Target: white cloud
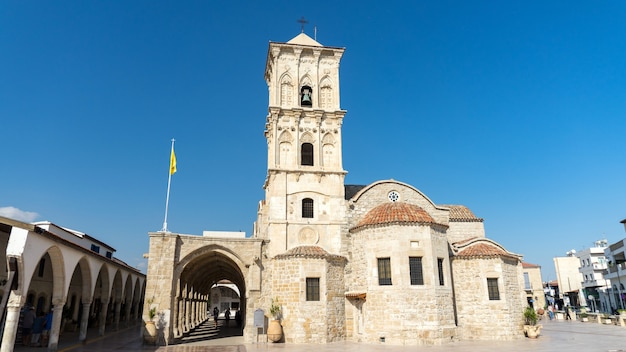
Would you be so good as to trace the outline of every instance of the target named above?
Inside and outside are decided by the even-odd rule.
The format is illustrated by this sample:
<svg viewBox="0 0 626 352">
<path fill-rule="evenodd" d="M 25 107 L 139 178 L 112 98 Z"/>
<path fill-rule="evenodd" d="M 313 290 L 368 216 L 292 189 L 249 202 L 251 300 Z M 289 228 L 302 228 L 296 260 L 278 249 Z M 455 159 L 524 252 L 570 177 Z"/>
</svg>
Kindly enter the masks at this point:
<svg viewBox="0 0 626 352">
<path fill-rule="evenodd" d="M 30 212 L 21 210 L 11 206 L 6 207 L 0 207 L 0 216 L 1 216 L 24 222 L 31 222 L 38 218 L 39 214 L 35 212 Z"/>
</svg>

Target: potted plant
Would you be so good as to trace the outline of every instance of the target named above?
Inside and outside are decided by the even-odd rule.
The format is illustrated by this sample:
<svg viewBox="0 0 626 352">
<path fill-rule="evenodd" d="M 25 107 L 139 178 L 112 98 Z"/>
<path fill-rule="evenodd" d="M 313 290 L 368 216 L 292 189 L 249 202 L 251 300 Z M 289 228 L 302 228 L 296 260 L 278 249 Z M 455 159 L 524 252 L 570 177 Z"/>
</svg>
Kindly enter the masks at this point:
<svg viewBox="0 0 626 352">
<path fill-rule="evenodd" d="M 282 308 L 278 299 L 272 299 L 270 307 L 270 313 L 273 318 L 269 323 L 267 333 L 268 339 L 273 342 L 277 342 L 281 340 L 283 335 L 282 326 L 280 320 L 282 317 Z"/>
<path fill-rule="evenodd" d="M 582 322 L 587 322 L 588 320 L 588 314 L 586 312 L 582 312 L 581 311 L 580 316 Z"/>
<path fill-rule="evenodd" d="M 157 331 L 156 326 L 154 321 L 157 311 L 157 307 L 154 303 L 154 297 L 153 297 L 147 301 L 149 309 L 148 310 L 148 319 L 145 323 L 145 327 L 143 336 L 145 342 L 152 343 L 156 343 Z"/>
<path fill-rule="evenodd" d="M 530 338 L 537 338 L 540 334 L 540 330 L 542 327 L 542 325 L 538 325 L 537 322 L 538 317 L 533 307 L 528 306 L 524 311 L 523 316 L 524 314 L 524 322 L 525 320 L 524 331 L 525 335 Z"/>
</svg>

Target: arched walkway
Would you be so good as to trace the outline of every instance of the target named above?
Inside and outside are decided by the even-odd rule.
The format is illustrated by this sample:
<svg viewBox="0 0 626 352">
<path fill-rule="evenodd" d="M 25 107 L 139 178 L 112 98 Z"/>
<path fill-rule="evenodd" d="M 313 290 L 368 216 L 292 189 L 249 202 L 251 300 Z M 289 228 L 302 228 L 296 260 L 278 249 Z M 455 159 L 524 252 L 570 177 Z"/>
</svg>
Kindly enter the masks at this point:
<svg viewBox="0 0 626 352">
<path fill-rule="evenodd" d="M 138 321 L 138 310 L 141 304 L 138 298 L 143 296 L 141 292 L 145 286 L 145 276 L 138 271 L 113 258 L 114 249 L 103 243 L 82 233 L 68 230 L 48 222 L 30 224 L 0 217 L 0 249 L 6 253 L 6 261 L 3 265 L 5 270 L 0 271 L 0 281 L 2 285 L 2 299 L 0 309 L 2 314 L 1 351 L 12 351 L 15 345 L 42 345 L 53 351 L 57 349 L 60 334 L 77 332 L 76 342 L 85 341 L 88 328 L 98 327 L 99 335 L 103 335 L 106 328 L 118 329 L 121 321 L 127 326 Z M 50 331 L 35 341 L 24 333 L 23 319 L 32 312 L 45 319 L 48 314 L 52 324 Z M 122 312 L 121 307 L 126 301 L 130 305 Z"/>
<path fill-rule="evenodd" d="M 260 286 L 253 277 L 260 279 L 260 270 L 257 263 L 260 256 L 262 241 L 251 239 L 235 239 L 185 235 L 166 233 L 150 233 L 150 248 L 147 279 L 144 312 L 155 309 L 157 328 L 171 344 L 186 339 L 191 335 L 212 338 L 220 335 L 219 333 L 195 334 L 200 326 L 207 327 L 212 326 L 212 310 L 217 306 L 220 313 L 218 327 L 226 329 L 225 311 L 231 312 L 228 328 L 240 327 L 236 330 L 240 335 L 248 315 L 245 308 L 250 294 L 256 294 Z M 233 289 L 221 290 L 219 286 L 229 286 Z M 144 314 L 144 320 L 149 320 L 149 316 Z M 241 325 L 237 325 L 237 317 Z"/>
</svg>

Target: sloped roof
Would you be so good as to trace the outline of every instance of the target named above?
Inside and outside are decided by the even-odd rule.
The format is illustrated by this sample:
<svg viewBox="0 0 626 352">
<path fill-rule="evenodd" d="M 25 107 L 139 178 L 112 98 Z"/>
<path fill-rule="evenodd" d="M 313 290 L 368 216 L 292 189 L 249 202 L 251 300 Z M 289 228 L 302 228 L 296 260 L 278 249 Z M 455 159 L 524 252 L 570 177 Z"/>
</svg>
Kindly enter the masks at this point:
<svg viewBox="0 0 626 352">
<path fill-rule="evenodd" d="M 450 209 L 449 222 L 483 222 L 484 220 L 475 216 L 473 212 L 467 207 L 462 205 L 441 205 Z"/>
<path fill-rule="evenodd" d="M 485 238 L 477 238 L 479 237 L 457 242 L 456 242 L 451 245 L 454 253 L 454 258 L 483 258 L 506 257 L 513 258 L 521 261 L 521 256 L 508 251 L 504 247 L 492 240 Z"/>
<path fill-rule="evenodd" d="M 416 205 L 403 202 L 386 202 L 370 210 L 357 225 L 350 230 L 350 232 L 357 231 L 365 228 L 385 225 L 400 224 L 406 225 L 419 224 L 437 224 L 433 218 L 422 208 Z"/>
<path fill-rule="evenodd" d="M 324 249 L 318 246 L 307 245 L 295 247 L 291 249 L 284 253 L 275 256 L 275 259 L 285 259 L 297 257 L 306 258 L 317 258 L 321 259 L 336 258 L 343 258 L 342 256 L 334 255 L 329 253 Z"/>
<path fill-rule="evenodd" d="M 323 45 L 313 39 L 304 33 L 303 32 L 298 35 L 287 42 L 287 44 L 293 44 L 311 46 L 317 46 L 322 47 Z"/>
<path fill-rule="evenodd" d="M 541 268 L 541 266 L 540 265 L 524 262 L 522 262 L 522 267 L 525 268 Z"/>
</svg>

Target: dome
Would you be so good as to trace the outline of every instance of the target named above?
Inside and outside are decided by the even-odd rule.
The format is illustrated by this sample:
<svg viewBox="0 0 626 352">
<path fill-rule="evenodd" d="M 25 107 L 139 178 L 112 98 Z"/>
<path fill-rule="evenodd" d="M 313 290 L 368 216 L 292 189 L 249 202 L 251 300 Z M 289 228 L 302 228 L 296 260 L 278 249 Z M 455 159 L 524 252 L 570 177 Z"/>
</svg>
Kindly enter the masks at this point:
<svg viewBox="0 0 626 352">
<path fill-rule="evenodd" d="M 390 224 L 436 224 L 435 220 L 423 209 L 416 205 L 403 202 L 389 202 L 380 205 L 370 210 L 356 226 L 349 231 L 359 230 L 366 227 Z"/>
</svg>

